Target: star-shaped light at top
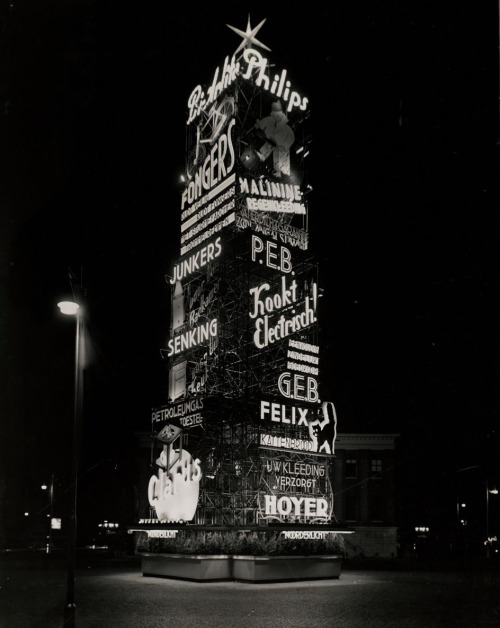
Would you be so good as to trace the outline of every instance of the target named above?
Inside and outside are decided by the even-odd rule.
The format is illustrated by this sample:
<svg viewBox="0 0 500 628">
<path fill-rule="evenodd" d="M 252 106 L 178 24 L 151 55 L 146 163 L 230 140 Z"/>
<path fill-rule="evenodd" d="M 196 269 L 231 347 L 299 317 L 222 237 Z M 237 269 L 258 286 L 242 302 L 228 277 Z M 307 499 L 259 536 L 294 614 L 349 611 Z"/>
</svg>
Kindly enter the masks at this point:
<svg viewBox="0 0 500 628">
<path fill-rule="evenodd" d="M 243 40 L 235 52 L 235 55 L 244 48 L 250 48 L 253 46 L 259 46 L 263 48 L 268 51 L 272 50 L 266 46 L 257 39 L 256 35 L 267 19 L 262 20 L 255 28 L 251 29 L 250 18 L 249 14 L 247 25 L 245 33 L 239 29 L 238 29 L 227 24 L 228 27 L 243 38 Z"/>
</svg>

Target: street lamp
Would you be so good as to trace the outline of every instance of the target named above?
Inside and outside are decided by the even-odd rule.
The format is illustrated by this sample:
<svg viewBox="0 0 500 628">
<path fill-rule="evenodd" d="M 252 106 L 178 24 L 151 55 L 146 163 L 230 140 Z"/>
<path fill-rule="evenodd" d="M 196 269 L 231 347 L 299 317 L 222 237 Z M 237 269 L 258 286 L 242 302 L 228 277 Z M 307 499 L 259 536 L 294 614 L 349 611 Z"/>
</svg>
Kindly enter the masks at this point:
<svg viewBox="0 0 500 628">
<path fill-rule="evenodd" d="M 54 487 L 54 474 L 52 474 L 51 479 L 49 495 L 49 532 L 47 537 L 48 541 L 46 545 L 46 553 L 50 553 L 51 549 L 52 535 L 52 525 L 53 509 Z M 41 487 L 42 490 L 47 490 L 48 486 L 44 483 Z"/>
<path fill-rule="evenodd" d="M 466 521 L 464 517 L 463 519 L 463 511 L 466 507 L 466 503 L 465 503 L 461 501 L 457 498 L 456 507 L 457 529 L 457 534 L 459 535 L 462 526 L 466 526 Z"/>
<path fill-rule="evenodd" d="M 70 514 L 68 536 L 68 563 L 66 604 L 64 610 L 64 625 L 71 628 L 75 626 L 76 607 L 75 598 L 76 544 L 77 519 L 76 515 L 77 501 L 77 484 L 80 430 L 82 410 L 83 382 L 81 363 L 81 350 L 84 334 L 84 320 L 81 306 L 74 301 L 62 301 L 57 304 L 62 314 L 75 316 L 76 320 L 74 378 L 73 446 L 70 485 Z"/>
<path fill-rule="evenodd" d="M 486 556 L 489 560 L 490 556 L 490 548 L 489 527 L 489 494 L 498 495 L 498 488 L 490 489 L 489 488 L 488 478 L 485 482 L 486 490 L 486 539 L 485 543 L 486 547 Z"/>
</svg>

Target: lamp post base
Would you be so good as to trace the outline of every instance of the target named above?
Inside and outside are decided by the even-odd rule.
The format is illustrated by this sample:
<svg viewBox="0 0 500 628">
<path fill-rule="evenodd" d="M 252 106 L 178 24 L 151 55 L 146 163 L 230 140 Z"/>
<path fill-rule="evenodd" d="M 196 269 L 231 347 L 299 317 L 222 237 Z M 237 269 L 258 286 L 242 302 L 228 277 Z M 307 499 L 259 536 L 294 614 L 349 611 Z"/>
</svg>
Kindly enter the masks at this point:
<svg viewBox="0 0 500 628">
<path fill-rule="evenodd" d="M 64 608 L 64 624 L 63 624 L 65 628 L 75 628 L 76 624 L 76 604 L 72 603 L 67 603 Z"/>
</svg>

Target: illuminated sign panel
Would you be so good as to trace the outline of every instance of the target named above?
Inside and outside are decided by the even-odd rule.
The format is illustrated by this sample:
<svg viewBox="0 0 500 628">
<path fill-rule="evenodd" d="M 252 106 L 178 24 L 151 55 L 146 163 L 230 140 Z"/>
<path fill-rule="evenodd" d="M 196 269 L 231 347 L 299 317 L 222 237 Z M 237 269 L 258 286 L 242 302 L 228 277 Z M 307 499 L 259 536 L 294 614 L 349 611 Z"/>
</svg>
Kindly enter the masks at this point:
<svg viewBox="0 0 500 628">
<path fill-rule="evenodd" d="M 244 177 L 239 177 L 239 186 L 240 192 L 247 194 L 246 199 L 246 207 L 251 210 L 255 210 L 286 213 L 292 213 L 302 215 L 306 215 L 306 209 L 302 199 L 302 194 L 299 185 L 293 184 L 285 184 L 281 182 L 260 178 L 257 180 Z"/>
<path fill-rule="evenodd" d="M 197 508 L 199 493 L 199 486 L 202 475 L 200 460 L 194 457 L 182 446 L 182 429 L 175 420 L 169 420 L 156 435 L 156 439 L 162 444 L 161 453 L 155 462 L 158 468 L 157 473 L 150 477 L 148 488 L 148 499 L 150 506 L 154 508 L 158 519 L 167 522 L 189 521 L 193 519 Z"/>
<path fill-rule="evenodd" d="M 260 418 L 263 422 L 264 430 L 260 435 L 260 445 L 267 448 L 303 451 L 325 455 L 333 455 L 335 445 L 337 420 L 334 406 L 332 402 L 324 402 L 316 409 L 305 407 L 290 406 L 283 403 L 266 401 L 262 400 L 260 404 Z M 276 424 L 287 427 L 302 429 L 291 434 L 277 434 L 269 429 Z"/>
<path fill-rule="evenodd" d="M 204 246 L 199 250 L 178 262 L 174 267 L 173 274 L 169 279 L 170 283 L 174 284 L 187 278 L 192 274 L 201 271 L 206 265 L 215 260 L 220 256 L 222 251 L 221 238 L 217 237 L 215 241 Z"/>
<path fill-rule="evenodd" d="M 300 496 L 284 496 L 278 497 L 275 495 L 265 495 L 264 517 L 279 519 L 284 516 L 290 516 L 298 518 L 304 517 L 305 519 L 311 518 L 324 520 L 328 520 L 328 503 L 326 499 Z"/>
<path fill-rule="evenodd" d="M 232 199 L 228 204 L 228 205 L 219 210 L 219 213 L 214 214 L 199 228 L 193 229 L 189 235 L 189 237 L 194 237 L 191 241 L 183 244 L 181 247 L 181 255 L 184 255 L 194 248 L 202 244 L 208 239 L 230 225 L 235 222 L 235 213 L 232 211 L 234 202 Z M 202 228 L 203 230 L 199 233 Z"/>
<path fill-rule="evenodd" d="M 300 540 L 321 540 L 332 534 L 331 532 L 321 531 L 316 530 L 306 531 L 282 531 L 282 536 L 287 539 Z"/>
<path fill-rule="evenodd" d="M 274 435 L 267 433 L 260 433 L 260 445 L 264 448 L 288 450 L 289 451 L 296 451 L 315 452 L 315 447 L 313 440 L 280 435 Z"/>
<path fill-rule="evenodd" d="M 287 105 L 287 113 L 298 107 L 302 112 L 307 109 L 308 99 L 302 96 L 292 88 L 290 81 L 286 79 L 287 70 L 282 70 L 280 74 L 275 74 L 271 81 L 268 75 L 269 62 L 257 49 L 248 48 L 243 51 L 243 56 L 241 60 L 236 61 L 235 57 L 225 57 L 222 73 L 217 66 L 211 85 L 206 92 L 199 84 L 193 91 L 188 100 L 188 107 L 189 111 L 187 124 L 191 123 L 210 107 L 223 91 L 233 83 L 239 75 L 246 80 L 277 98 L 281 98 Z"/>
<path fill-rule="evenodd" d="M 155 538 L 172 539 L 177 537 L 178 530 L 158 530 L 152 529 L 154 530 L 146 530 L 148 538 Z"/>
<path fill-rule="evenodd" d="M 304 373 L 311 374 L 316 376 L 319 375 L 319 370 L 318 366 L 319 362 L 319 346 L 290 339 L 289 342 L 287 354 L 287 369 Z"/>
<path fill-rule="evenodd" d="M 309 136 L 297 135 L 296 127 L 307 113 L 308 100 L 293 87 L 287 69 L 275 71 L 267 58 L 252 45 L 264 46 L 252 38 L 238 56 L 226 57 L 222 65 L 217 67 L 207 86 L 197 85 L 188 97 L 186 185 L 181 197 L 181 256 L 227 227 L 248 228 L 290 245 L 307 249 L 308 236 L 303 223 L 298 227 L 282 220 L 283 216 L 305 219 L 307 212 L 302 185 L 302 172 Z M 264 104 L 267 99 L 267 111 L 261 112 L 262 105 L 255 98 L 255 93 L 260 93 Z M 247 88 L 251 93 L 242 98 L 238 97 Z"/>
<path fill-rule="evenodd" d="M 315 403 L 319 401 L 318 390 L 318 381 L 313 377 L 300 374 L 292 374 L 289 372 L 283 372 L 278 379 L 278 387 L 280 392 L 284 397 L 301 401 L 306 401 L 311 403 Z"/>
<path fill-rule="evenodd" d="M 209 192 L 214 189 L 216 185 L 224 181 L 231 173 L 235 165 L 235 152 L 232 135 L 235 119 L 222 112 L 220 122 L 214 122 L 210 130 L 210 137 L 205 140 L 201 137 L 202 130 L 208 125 L 198 126 L 197 131 L 195 152 L 188 164 L 188 175 L 191 180 L 182 195 L 181 209 L 184 210 L 186 201 L 190 204 L 202 196 L 205 192 Z M 217 110 L 210 113 L 211 122 L 218 117 Z M 210 150 L 206 156 L 205 142 L 211 146 Z M 227 128 L 222 132 L 227 123 Z"/>
<path fill-rule="evenodd" d="M 308 233 L 304 230 L 282 222 L 276 216 L 271 216 L 264 212 L 243 207 L 236 216 L 235 221 L 235 226 L 242 230 L 249 228 L 253 231 L 262 235 L 270 237 L 283 243 L 304 250 L 308 249 L 309 240 Z"/>
<path fill-rule="evenodd" d="M 326 457 L 318 457 L 307 452 L 288 454 L 284 452 L 275 452 L 267 451 L 261 458 L 262 475 L 261 480 L 261 490 L 259 496 L 259 510 L 262 517 L 267 520 L 276 520 L 281 522 L 312 523 L 327 523 L 331 520 L 333 505 L 333 499 L 328 462 Z"/>
<path fill-rule="evenodd" d="M 288 283 L 283 275 L 278 289 L 276 291 L 267 281 L 249 290 L 252 299 L 252 303 L 249 317 L 255 320 L 255 330 L 253 336 L 255 345 L 260 349 L 272 344 L 306 328 L 316 322 L 316 283 L 313 284 L 313 297 L 305 296 L 300 302 L 297 290 L 297 283 L 295 279 Z M 286 315 L 280 311 L 287 309 Z M 274 316 L 279 312 L 279 317 Z"/>
<path fill-rule="evenodd" d="M 282 246 L 275 242 L 263 239 L 253 234 L 251 240 L 251 260 L 260 264 L 265 264 L 268 268 L 285 273 L 289 273 L 293 270 L 291 261 L 292 259 L 292 254 L 289 248 Z"/>
<path fill-rule="evenodd" d="M 320 481 L 326 477 L 326 464 L 322 462 L 311 461 L 310 459 L 292 460 L 281 459 L 278 457 L 263 459 L 267 485 L 275 491 L 286 492 L 299 492 L 313 493 L 318 489 Z"/>
<path fill-rule="evenodd" d="M 172 402 L 194 395 L 203 394 L 214 364 L 213 356 L 216 354 L 219 342 L 220 263 L 223 257 L 223 239 L 219 236 L 181 258 L 174 266 L 171 275 L 165 276 L 172 287 L 172 310 L 170 334 L 166 348 L 161 352 L 170 360 L 168 398 Z"/>
<path fill-rule="evenodd" d="M 168 454 L 164 451 L 156 462 L 159 467 L 158 475 L 153 475 L 150 479 L 148 490 L 149 504 L 154 507 L 158 518 L 167 522 L 190 521 L 194 516 L 198 502 L 199 490 L 199 483 L 202 476 L 199 459 L 194 460 L 187 451 L 183 450 L 170 455 L 173 460 L 167 467 Z"/>
<path fill-rule="evenodd" d="M 188 428 L 197 425 L 202 425 L 204 421 L 202 412 L 205 406 L 206 401 L 202 396 L 191 399 L 174 404 L 170 404 L 159 408 L 152 409 L 152 420 L 153 428 L 162 423 L 167 423 L 176 419 L 182 428 Z"/>
<path fill-rule="evenodd" d="M 308 427 L 308 417 L 309 409 L 272 402 L 266 401 L 261 401 L 260 414 L 261 420 L 266 420 L 287 425 L 300 426 Z"/>
<path fill-rule="evenodd" d="M 232 209 L 234 209 L 234 198 L 235 188 L 231 185 L 223 194 L 218 196 L 215 200 L 208 204 L 206 204 L 197 212 L 191 215 L 186 221 L 181 224 L 181 245 L 190 239 L 225 215 Z"/>
<path fill-rule="evenodd" d="M 186 331 L 181 333 L 168 341 L 168 357 L 177 355 L 195 347 L 203 345 L 208 345 L 210 340 L 217 336 L 217 319 L 213 319 Z"/>
<path fill-rule="evenodd" d="M 181 198 L 181 255 L 185 254 L 235 221 L 235 173 L 236 155 L 234 143 L 234 127 L 236 123 L 234 116 L 234 99 L 226 96 L 219 104 L 215 103 L 209 112 L 203 114 L 197 124 L 195 138 L 188 153 L 186 174 L 188 181 Z"/>
</svg>

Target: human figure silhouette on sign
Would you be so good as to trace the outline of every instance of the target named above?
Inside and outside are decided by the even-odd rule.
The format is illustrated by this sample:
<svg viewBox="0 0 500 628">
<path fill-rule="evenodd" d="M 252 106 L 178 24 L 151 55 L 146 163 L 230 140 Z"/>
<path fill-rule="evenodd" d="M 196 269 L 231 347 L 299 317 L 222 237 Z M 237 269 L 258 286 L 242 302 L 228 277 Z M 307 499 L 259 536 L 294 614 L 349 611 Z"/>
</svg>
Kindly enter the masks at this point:
<svg viewBox="0 0 500 628">
<path fill-rule="evenodd" d="M 321 408 L 318 412 L 318 417 L 309 423 L 309 434 L 315 446 L 315 451 L 319 453 L 334 454 L 334 445 L 336 437 L 336 426 L 337 422 L 335 409 L 332 402 L 323 402 Z"/>
<path fill-rule="evenodd" d="M 273 175 L 280 179 L 283 175 L 290 176 L 290 149 L 295 140 L 294 132 L 288 123 L 288 119 L 282 108 L 280 101 L 274 101 L 271 106 L 271 111 L 270 115 L 256 121 L 254 128 L 261 132 L 265 139 L 265 141 L 257 151 L 257 155 L 261 161 L 266 161 L 271 154 L 273 155 Z"/>
</svg>

